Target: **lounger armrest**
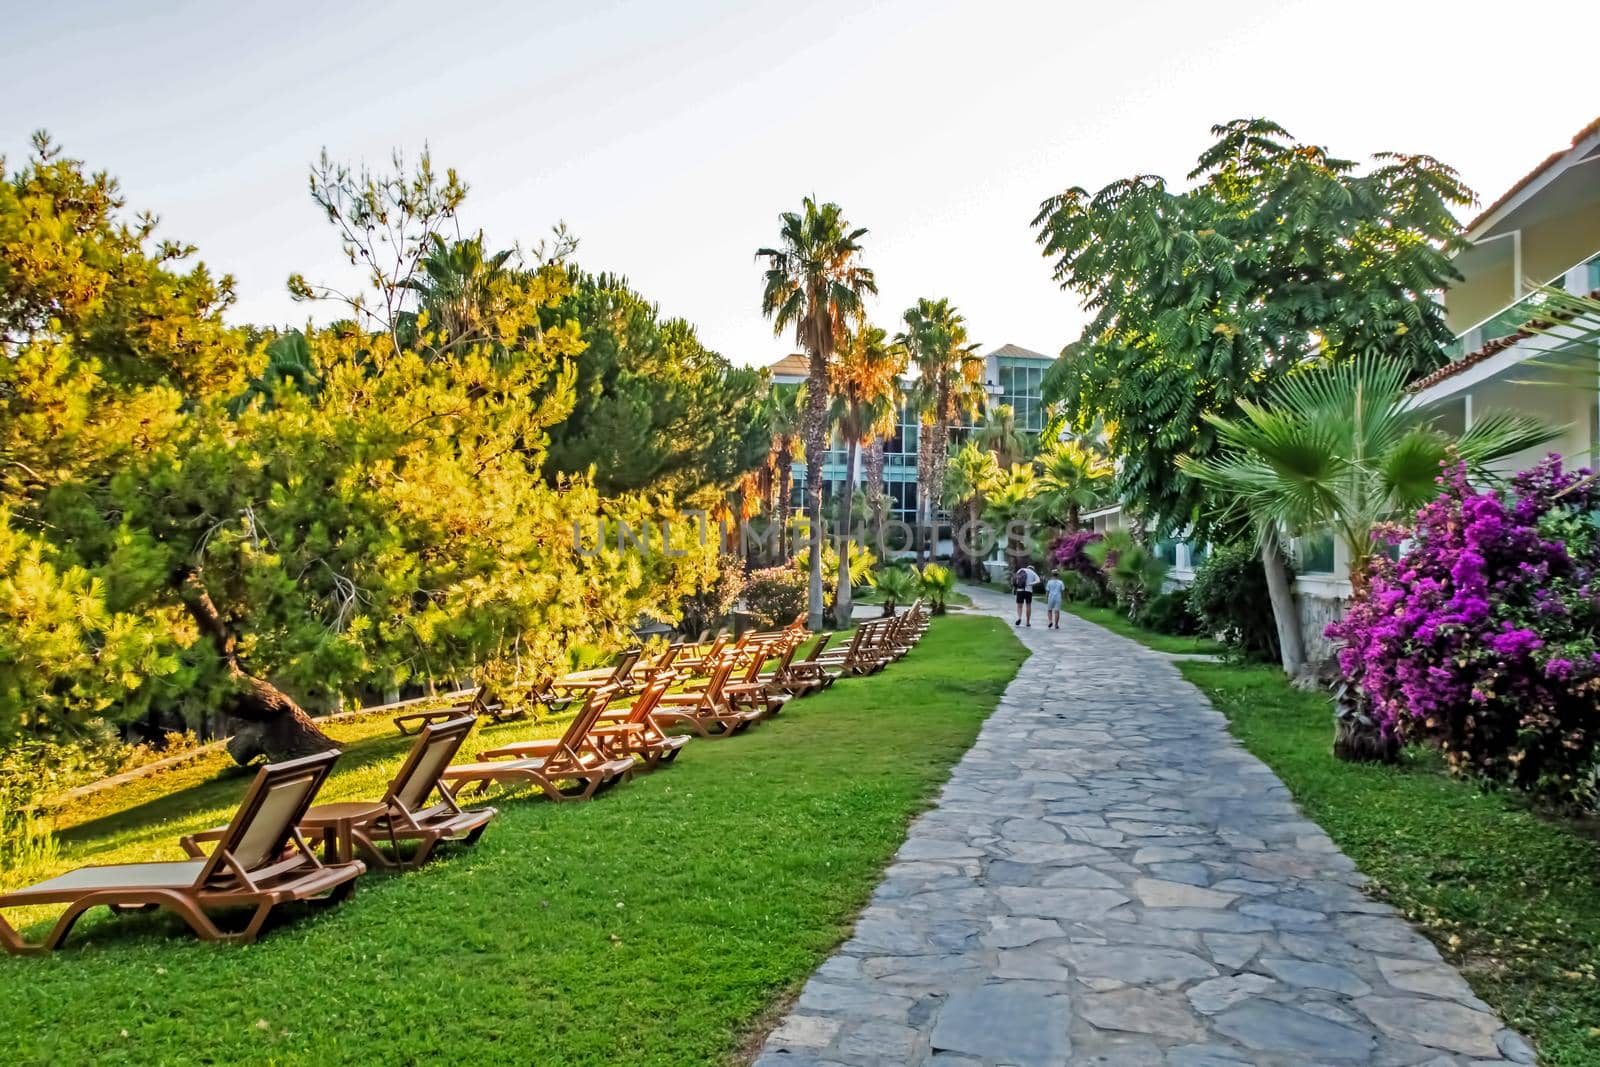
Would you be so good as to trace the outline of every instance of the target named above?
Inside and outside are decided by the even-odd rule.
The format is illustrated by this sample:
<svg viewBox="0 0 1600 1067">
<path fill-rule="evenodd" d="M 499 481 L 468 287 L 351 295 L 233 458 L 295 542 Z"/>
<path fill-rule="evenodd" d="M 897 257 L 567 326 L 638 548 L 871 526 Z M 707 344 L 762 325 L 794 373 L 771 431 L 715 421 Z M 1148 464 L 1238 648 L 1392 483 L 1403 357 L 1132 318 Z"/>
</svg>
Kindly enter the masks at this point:
<svg viewBox="0 0 1600 1067">
<path fill-rule="evenodd" d="M 179 839 L 179 844 L 190 857 L 197 859 L 203 859 L 209 857 L 210 851 L 201 847 L 202 842 L 214 843 L 221 840 L 226 834 L 228 827 L 217 827 L 184 835 Z"/>
</svg>

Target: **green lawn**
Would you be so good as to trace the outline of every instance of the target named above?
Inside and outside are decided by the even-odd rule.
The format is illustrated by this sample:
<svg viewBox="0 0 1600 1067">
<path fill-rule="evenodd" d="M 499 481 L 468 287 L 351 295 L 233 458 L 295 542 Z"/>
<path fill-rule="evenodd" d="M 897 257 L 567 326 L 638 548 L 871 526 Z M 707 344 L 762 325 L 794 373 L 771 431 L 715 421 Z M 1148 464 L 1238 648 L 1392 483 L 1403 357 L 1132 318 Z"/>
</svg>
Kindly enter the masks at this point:
<svg viewBox="0 0 1600 1067">
<path fill-rule="evenodd" d="M 1224 651 L 1224 645 L 1208 637 L 1166 635 L 1147 630 L 1128 619 L 1125 613 L 1115 608 L 1097 607 L 1075 602 L 1065 602 L 1065 610 L 1123 636 L 1131 638 L 1155 650 L 1168 653 L 1213 654 Z M 1034 606 L 1036 614 L 1041 608 L 1041 603 L 1036 596 Z"/>
<path fill-rule="evenodd" d="M 1505 794 L 1486 794 L 1471 783 L 1445 776 L 1432 756 L 1413 752 L 1401 767 L 1380 767 L 1345 764 L 1331 757 L 1331 710 L 1326 696 L 1294 690 L 1275 667 L 1183 662 L 1179 667 L 1230 720 L 1234 733 L 1281 777 L 1308 816 L 1320 824 L 1374 882 L 1373 889 L 1425 930 L 1505 1019 L 1538 1043 L 1542 1064 L 1592 1067 L 1600 1061 L 1600 842 L 1589 828 L 1536 815 Z"/>
<path fill-rule="evenodd" d="M 1025 654 L 1003 623 L 982 617 L 947 617 L 906 659 L 873 678 L 845 680 L 733 740 L 692 743 L 675 766 L 623 785 L 589 805 L 559 805 L 511 797 L 477 848 L 449 853 L 416 874 L 366 877 L 350 903 L 272 928 L 258 944 L 243 948 L 199 944 L 168 916 L 84 921 L 68 947 L 48 958 L 0 959 L 0 1024 L 7 1063 L 364 1063 L 712 1064 L 730 1060 L 765 1010 L 797 986 L 840 940 L 917 811 L 923 808 L 994 706 Z M 224 819 L 246 779 L 209 760 L 93 799 L 64 818 L 62 864 L 178 858 L 177 835 Z M 379 721 L 338 728 L 347 755 L 323 799 L 376 796 L 406 746 Z M 510 723 L 484 732 L 469 749 L 542 731 Z"/>
</svg>

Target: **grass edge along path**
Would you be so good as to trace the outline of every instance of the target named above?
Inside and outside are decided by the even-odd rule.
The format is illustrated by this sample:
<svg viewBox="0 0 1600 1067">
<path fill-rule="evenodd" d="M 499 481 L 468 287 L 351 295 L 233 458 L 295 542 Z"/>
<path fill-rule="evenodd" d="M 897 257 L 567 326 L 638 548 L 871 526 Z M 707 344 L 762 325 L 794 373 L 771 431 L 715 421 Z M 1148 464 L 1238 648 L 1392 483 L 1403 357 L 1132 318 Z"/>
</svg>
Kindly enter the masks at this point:
<svg viewBox="0 0 1600 1067">
<path fill-rule="evenodd" d="M 1027 655 L 1007 626 L 991 618 L 947 616 L 908 657 L 869 679 L 847 679 L 733 740 L 691 743 L 675 767 L 636 778 L 590 804 L 559 805 L 513 797 L 494 801 L 503 813 L 473 850 L 453 850 L 414 874 L 364 877 L 354 899 L 332 910 L 294 916 L 249 947 L 201 945 L 166 915 L 85 920 L 65 949 L 45 958 L 0 959 L 0 1019 L 9 1063 L 355 1063 L 492 1062 L 667 1065 L 730 1062 L 770 1003 L 792 993 L 844 937 L 916 814 L 927 806 Z M 245 778 L 228 774 L 110 811 L 66 830 L 63 864 L 178 858 L 177 834 L 216 822 L 243 789 Z M 326 798 L 377 794 L 406 747 L 400 738 L 375 738 L 349 747 Z M 511 723 L 468 741 L 472 752 L 529 728 Z"/>
<path fill-rule="evenodd" d="M 1131 620 L 1118 608 L 1093 606 L 1076 602 L 1066 601 L 1062 608 L 1068 612 L 1120 635 L 1137 641 L 1155 651 L 1180 654 L 1220 654 L 1226 647 L 1210 637 L 1168 635 L 1147 630 Z M 1035 596 L 1034 611 L 1036 619 L 1042 610 L 1042 598 Z"/>
<path fill-rule="evenodd" d="M 1600 1064 L 1600 839 L 1586 836 L 1574 825 L 1530 811 L 1515 795 L 1483 791 L 1475 783 L 1448 776 L 1433 753 L 1409 750 L 1400 766 L 1346 764 L 1331 756 L 1331 705 L 1326 695 L 1295 690 L 1276 666 L 1183 661 L 1177 667 L 1228 719 L 1234 735 L 1283 780 L 1306 815 L 1319 824 L 1372 881 L 1368 893 L 1391 904 L 1430 938 L 1509 1025 L 1535 1040 L 1542 1064 L 1566 1067 Z"/>
</svg>

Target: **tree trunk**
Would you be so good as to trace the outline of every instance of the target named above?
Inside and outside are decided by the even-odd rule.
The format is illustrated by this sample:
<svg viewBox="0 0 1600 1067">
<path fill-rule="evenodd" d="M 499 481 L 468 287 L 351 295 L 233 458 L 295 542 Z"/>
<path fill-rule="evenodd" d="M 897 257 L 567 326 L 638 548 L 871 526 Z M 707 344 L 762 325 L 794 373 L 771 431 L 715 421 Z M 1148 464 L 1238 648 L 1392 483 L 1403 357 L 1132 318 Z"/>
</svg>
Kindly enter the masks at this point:
<svg viewBox="0 0 1600 1067">
<path fill-rule="evenodd" d="M 1079 532 L 1081 524 L 1081 507 L 1075 500 L 1068 505 L 1067 525 L 1068 527 L 1068 532 L 1073 533 Z"/>
<path fill-rule="evenodd" d="M 823 629 L 825 612 L 822 560 L 822 549 L 825 543 L 823 501 L 823 466 L 829 430 L 827 413 L 830 389 L 828 369 L 825 355 L 818 346 L 811 351 L 807 393 L 806 416 L 807 483 L 806 494 L 810 515 L 810 561 L 808 591 L 808 628 L 814 632 Z"/>
<path fill-rule="evenodd" d="M 932 453 L 930 457 L 930 487 L 928 517 L 930 536 L 929 559 L 936 557 L 938 540 L 938 525 L 937 521 L 938 503 L 942 497 L 944 477 L 948 456 L 949 423 L 941 408 L 941 417 L 935 427 Z"/>
<path fill-rule="evenodd" d="M 779 525 L 777 548 L 777 560 L 766 560 L 764 565 L 770 566 L 790 558 L 789 528 L 792 517 L 792 476 L 793 459 L 791 450 L 786 447 L 780 451 L 779 459 L 778 486 L 779 499 L 775 517 Z"/>
<path fill-rule="evenodd" d="M 238 661 L 235 636 L 222 618 L 204 586 L 198 568 L 189 568 L 180 573 L 180 596 L 202 635 L 213 643 L 233 683 L 233 690 L 219 709 L 232 734 L 225 748 L 240 766 L 260 756 L 276 761 L 327 751 L 337 747 L 334 741 L 321 732 L 307 713 L 295 701 L 272 684 L 245 671 Z"/>
<path fill-rule="evenodd" d="M 1353 762 L 1372 762 L 1391 763 L 1397 760 L 1400 748 L 1398 738 L 1385 734 L 1377 722 L 1367 713 L 1364 696 L 1353 686 L 1346 684 L 1341 686 L 1337 694 L 1334 718 L 1335 726 L 1333 753 L 1338 759 Z"/>
<path fill-rule="evenodd" d="M 834 609 L 835 626 L 842 629 L 850 627 L 853 610 L 852 583 L 849 562 L 849 552 L 853 536 L 852 518 L 853 490 L 856 470 L 857 442 L 849 439 L 846 443 L 846 469 L 844 487 L 844 538 L 839 543 L 838 553 L 839 559 Z"/>
<path fill-rule="evenodd" d="M 875 436 L 868 448 L 864 462 L 866 466 L 867 495 L 874 548 L 886 557 L 886 550 L 883 544 L 885 514 L 887 499 L 884 474 L 884 439 Z"/>
<path fill-rule="evenodd" d="M 919 426 L 918 455 L 918 497 L 913 537 L 916 563 L 920 566 L 925 560 L 922 531 L 930 517 L 929 508 L 930 499 L 933 434 L 933 427 L 922 422 Z"/>
<path fill-rule="evenodd" d="M 1269 592 L 1269 597 L 1280 644 L 1280 656 L 1283 669 L 1290 677 L 1298 676 L 1306 663 L 1298 618 L 1288 577 L 1275 532 L 1269 530 L 1262 537 L 1261 557 Z"/>
</svg>

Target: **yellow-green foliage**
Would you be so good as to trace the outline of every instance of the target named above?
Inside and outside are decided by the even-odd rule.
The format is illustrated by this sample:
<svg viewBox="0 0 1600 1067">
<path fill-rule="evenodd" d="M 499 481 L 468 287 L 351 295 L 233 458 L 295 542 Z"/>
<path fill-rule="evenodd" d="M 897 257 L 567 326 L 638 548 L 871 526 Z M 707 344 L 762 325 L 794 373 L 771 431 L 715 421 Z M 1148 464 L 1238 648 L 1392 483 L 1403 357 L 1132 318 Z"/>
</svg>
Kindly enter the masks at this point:
<svg viewBox="0 0 1600 1067">
<path fill-rule="evenodd" d="M 674 619 L 680 598 L 716 576 L 716 546 L 678 535 L 668 556 L 656 536 L 647 550 L 578 552 L 574 534 L 604 517 L 658 530 L 680 502 L 643 491 L 602 499 L 587 472 L 547 481 L 541 473 L 549 432 L 573 411 L 574 362 L 584 348 L 576 323 L 539 321 L 571 293 L 567 270 L 554 260 L 520 270 L 436 246 L 442 267 L 414 287 L 417 310 L 379 323 L 369 314 L 303 335 L 255 333 L 223 323 L 232 283 L 184 261 L 192 250 L 153 239 L 154 220 L 126 221 L 116 183 L 60 156 L 42 139 L 35 157 L 0 185 L 0 746 L 15 737 L 81 734 L 98 717 L 123 720 L 153 709 L 196 714 L 217 708 L 231 682 L 212 638 L 202 637 L 180 597 L 183 576 L 195 573 L 236 639 L 239 663 L 314 708 L 374 697 L 407 681 L 530 678 L 565 665 L 569 644 L 619 645 L 643 613 Z M 459 284 L 446 268 L 478 272 Z"/>
</svg>

